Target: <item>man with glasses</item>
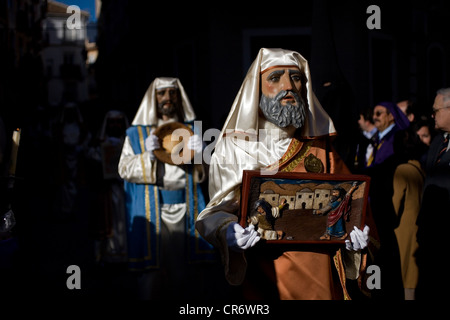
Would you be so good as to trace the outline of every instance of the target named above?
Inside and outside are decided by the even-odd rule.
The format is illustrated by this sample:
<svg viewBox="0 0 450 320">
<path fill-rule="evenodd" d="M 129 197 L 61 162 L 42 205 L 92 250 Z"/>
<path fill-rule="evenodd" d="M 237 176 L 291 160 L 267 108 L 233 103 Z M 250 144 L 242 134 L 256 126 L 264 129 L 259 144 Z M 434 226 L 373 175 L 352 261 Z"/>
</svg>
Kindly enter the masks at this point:
<svg viewBox="0 0 450 320">
<path fill-rule="evenodd" d="M 375 106 L 373 118 L 374 124 L 378 131 L 378 141 L 372 157 L 368 162 L 368 167 L 381 164 L 391 157 L 394 153 L 393 144 L 395 134 L 397 131 L 406 129 L 409 125 L 409 120 L 397 105 L 391 102 L 382 102 Z"/>
<path fill-rule="evenodd" d="M 438 261 L 442 259 L 442 254 L 446 248 L 447 233 L 438 226 L 445 221 L 450 211 L 450 155 L 448 141 L 450 130 L 450 88 L 445 88 L 437 91 L 432 111 L 432 116 L 435 122 L 435 127 L 439 132 L 433 139 L 428 152 L 425 167 L 426 175 L 422 200 L 422 205 L 417 222 L 418 227 L 417 240 L 419 244 L 419 248 L 416 254 L 416 259 L 419 269 L 419 275 L 418 284 L 416 290 L 416 299 L 430 299 L 443 298 L 450 284 L 448 277 L 444 276 L 436 278 L 436 269 L 438 265 Z"/>
<path fill-rule="evenodd" d="M 380 239 L 380 251 L 375 262 L 380 268 L 384 279 L 382 288 L 375 293 L 379 298 L 386 299 L 404 299 L 404 295 L 398 246 L 394 231 L 397 224 L 397 220 L 395 211 L 392 200 L 393 188 L 393 176 L 398 163 L 397 158 L 394 152 L 394 141 L 397 134 L 408 127 L 410 123 L 407 117 L 395 103 L 391 102 L 382 102 L 377 104 L 374 108 L 373 116 L 374 124 L 377 129 L 376 138 L 373 154 L 369 160 L 365 173 L 371 177 L 370 198 L 370 203 L 374 220 Z"/>
</svg>

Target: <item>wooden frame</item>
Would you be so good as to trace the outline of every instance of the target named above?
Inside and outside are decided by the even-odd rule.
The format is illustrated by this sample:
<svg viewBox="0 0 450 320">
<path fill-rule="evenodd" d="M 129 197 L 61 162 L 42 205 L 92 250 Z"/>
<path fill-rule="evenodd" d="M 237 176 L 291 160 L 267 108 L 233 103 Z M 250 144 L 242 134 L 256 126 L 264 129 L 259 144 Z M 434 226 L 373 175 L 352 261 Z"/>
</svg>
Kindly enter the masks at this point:
<svg viewBox="0 0 450 320">
<path fill-rule="evenodd" d="M 244 170 L 242 184 L 240 219 L 241 226 L 247 227 L 251 222 L 268 243 L 344 244 L 354 226 L 363 229 L 368 202 L 368 197 L 370 177 L 364 175 L 311 173 L 297 173 L 281 172 L 274 174 L 262 174 L 260 170 Z M 263 221 L 261 215 L 256 211 L 255 204 L 260 199 L 265 199 L 257 204 L 268 202 L 273 212 L 280 214 L 272 225 L 272 229 L 266 232 L 264 226 L 268 224 Z M 329 207 L 331 196 L 339 192 L 335 187 L 342 187 L 342 195 L 348 194 L 347 201 L 343 201 L 344 196 L 341 200 L 341 209 L 347 204 L 348 210 L 340 210 L 345 213 L 339 218 L 338 209 L 332 209 L 326 213 L 322 211 Z M 285 198 L 288 205 L 280 209 L 278 208 Z M 336 231 L 340 225 L 340 233 Z"/>
</svg>

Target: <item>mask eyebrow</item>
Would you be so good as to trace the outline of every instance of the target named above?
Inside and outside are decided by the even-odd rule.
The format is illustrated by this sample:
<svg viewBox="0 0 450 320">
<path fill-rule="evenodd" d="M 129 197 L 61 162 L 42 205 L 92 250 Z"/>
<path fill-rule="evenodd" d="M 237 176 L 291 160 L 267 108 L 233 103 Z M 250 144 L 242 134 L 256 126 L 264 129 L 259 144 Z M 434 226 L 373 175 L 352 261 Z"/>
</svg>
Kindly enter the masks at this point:
<svg viewBox="0 0 450 320">
<path fill-rule="evenodd" d="M 293 69 L 289 69 L 289 75 L 301 75 L 301 72 L 299 70 Z"/>
<path fill-rule="evenodd" d="M 273 76 L 280 76 L 284 74 L 285 72 L 284 68 L 283 70 L 276 70 L 272 72 L 268 75 L 266 79 L 270 79 Z"/>
</svg>

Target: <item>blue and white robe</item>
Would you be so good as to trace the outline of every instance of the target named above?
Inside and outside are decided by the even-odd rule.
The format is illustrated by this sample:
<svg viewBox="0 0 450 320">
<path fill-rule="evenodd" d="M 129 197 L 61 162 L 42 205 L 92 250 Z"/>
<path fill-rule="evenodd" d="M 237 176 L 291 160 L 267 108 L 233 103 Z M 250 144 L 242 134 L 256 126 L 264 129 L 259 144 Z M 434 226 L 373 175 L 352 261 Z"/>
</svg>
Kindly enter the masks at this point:
<svg viewBox="0 0 450 320">
<path fill-rule="evenodd" d="M 150 160 L 149 151 L 145 150 L 145 141 L 153 127 L 140 125 L 128 128 L 119 166 L 119 171 L 123 179 L 126 196 L 129 270 L 144 270 L 160 268 L 163 254 L 170 254 L 175 255 L 182 250 L 187 263 L 211 261 L 216 260 L 216 254 L 212 246 L 199 235 L 194 226 L 197 216 L 205 207 L 205 200 L 198 178 L 197 165 L 189 164 L 178 166 L 163 163 L 156 160 Z M 163 245 L 163 231 L 171 233 L 171 225 L 179 222 L 184 221 L 184 240 L 178 243 L 177 248 L 169 249 L 171 252 L 161 252 L 168 249 Z"/>
</svg>

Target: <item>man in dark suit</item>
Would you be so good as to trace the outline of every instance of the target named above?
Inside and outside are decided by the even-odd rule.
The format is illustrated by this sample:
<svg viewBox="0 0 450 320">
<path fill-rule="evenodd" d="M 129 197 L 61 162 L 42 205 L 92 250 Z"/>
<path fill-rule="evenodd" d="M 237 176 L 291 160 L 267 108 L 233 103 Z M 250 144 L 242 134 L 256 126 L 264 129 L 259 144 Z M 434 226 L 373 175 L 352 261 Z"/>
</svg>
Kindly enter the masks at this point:
<svg viewBox="0 0 450 320">
<path fill-rule="evenodd" d="M 425 168 L 426 174 L 421 210 L 419 214 L 417 222 L 418 228 L 417 238 L 419 245 L 416 255 L 416 259 L 419 269 L 419 280 L 416 292 L 416 299 L 430 299 L 443 298 L 449 286 L 449 277 L 438 271 L 443 260 L 443 255 L 448 239 L 445 228 L 450 210 L 450 156 L 448 140 L 450 129 L 450 88 L 446 88 L 438 90 L 433 107 L 433 117 L 435 121 L 435 128 L 440 131 L 433 140 L 428 151 Z"/>
<path fill-rule="evenodd" d="M 354 150 L 354 159 L 353 164 L 349 166 L 351 171 L 356 174 L 363 173 L 366 169 L 369 158 L 372 154 L 378 132 L 374 124 L 373 117 L 373 108 L 364 108 L 359 113 L 358 125 L 361 131 L 358 134 L 357 141 L 356 150 Z"/>
<path fill-rule="evenodd" d="M 372 154 L 368 160 L 366 169 L 363 173 L 371 176 L 371 182 L 369 194 L 371 208 L 374 220 L 380 240 L 380 248 L 374 260 L 374 264 L 379 266 L 383 275 L 383 284 L 380 289 L 373 293 L 372 297 L 377 299 L 394 300 L 404 300 L 404 293 L 401 275 L 401 265 L 397 241 L 394 230 L 398 223 L 392 200 L 393 190 L 393 177 L 398 161 L 398 155 L 394 153 L 394 142 L 396 136 L 409 127 L 410 123 L 407 117 L 395 103 L 387 101 L 378 103 L 374 108 L 373 113 L 374 124 L 378 131 L 375 135 L 376 139 Z"/>
</svg>

